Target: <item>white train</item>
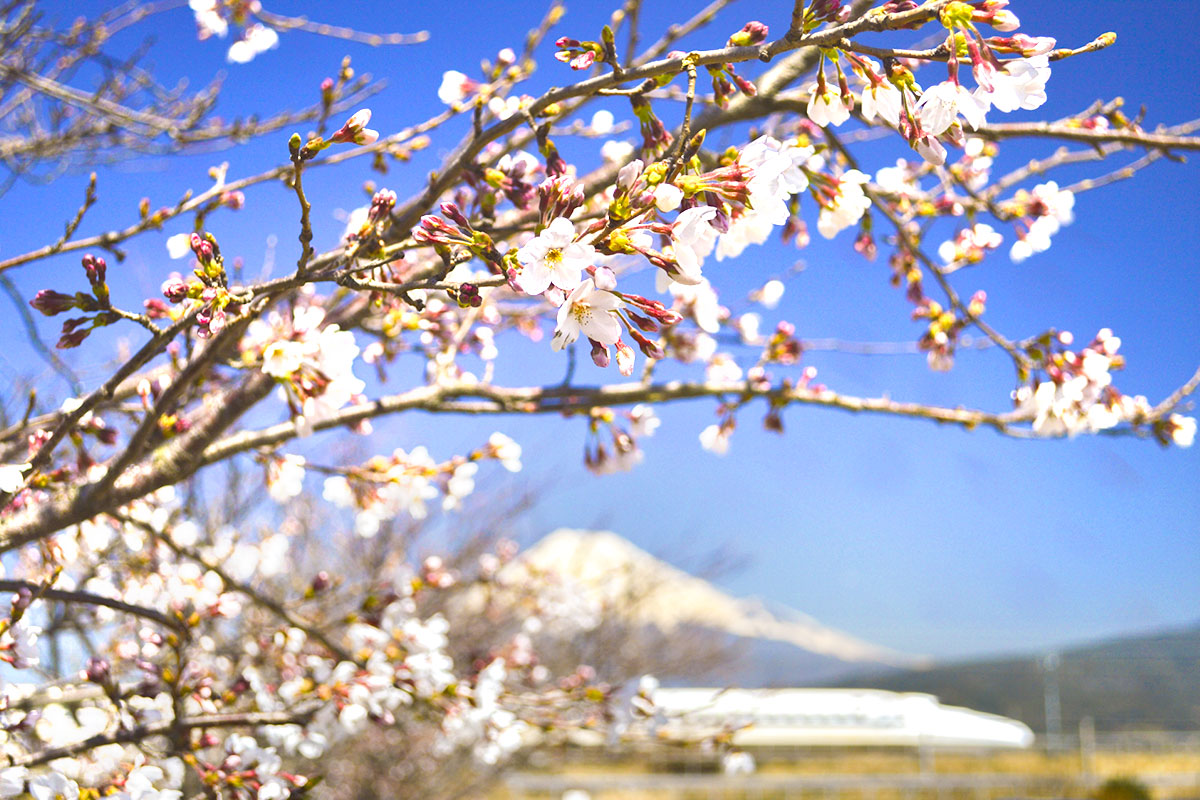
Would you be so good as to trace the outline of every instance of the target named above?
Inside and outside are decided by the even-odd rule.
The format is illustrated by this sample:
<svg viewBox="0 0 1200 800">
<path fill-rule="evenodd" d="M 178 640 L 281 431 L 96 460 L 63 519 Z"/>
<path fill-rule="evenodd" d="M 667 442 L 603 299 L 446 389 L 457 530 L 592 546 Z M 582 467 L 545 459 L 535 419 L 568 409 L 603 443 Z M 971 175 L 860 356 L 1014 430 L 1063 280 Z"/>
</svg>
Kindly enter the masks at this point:
<svg viewBox="0 0 1200 800">
<path fill-rule="evenodd" d="M 684 741 L 727 735 L 737 747 L 792 746 L 880 746 L 1029 748 L 1035 736 L 1025 723 L 1002 716 L 941 704 L 936 697 L 926 694 L 863 689 L 742 689 L 660 688 L 652 692 L 659 737 Z"/>
</svg>

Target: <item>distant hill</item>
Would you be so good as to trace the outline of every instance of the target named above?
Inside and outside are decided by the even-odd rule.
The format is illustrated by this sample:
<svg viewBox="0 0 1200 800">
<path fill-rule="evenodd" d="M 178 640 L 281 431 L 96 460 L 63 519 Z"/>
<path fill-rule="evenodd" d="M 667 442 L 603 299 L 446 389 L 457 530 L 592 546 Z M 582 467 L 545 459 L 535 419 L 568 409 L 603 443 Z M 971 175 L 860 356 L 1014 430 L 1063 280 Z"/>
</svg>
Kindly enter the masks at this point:
<svg viewBox="0 0 1200 800">
<path fill-rule="evenodd" d="M 1082 717 L 1093 717 L 1097 731 L 1165 729 L 1170 730 L 1200 730 L 1200 624 L 1187 629 L 1142 636 L 1128 637 L 1061 651 L 1057 672 L 1063 733 L 1076 733 Z M 947 704 L 960 705 L 1021 720 L 1037 731 L 1045 731 L 1045 676 L 1040 655 L 937 665 L 930 668 L 870 673 L 837 680 L 835 685 L 931 693 Z"/>
</svg>

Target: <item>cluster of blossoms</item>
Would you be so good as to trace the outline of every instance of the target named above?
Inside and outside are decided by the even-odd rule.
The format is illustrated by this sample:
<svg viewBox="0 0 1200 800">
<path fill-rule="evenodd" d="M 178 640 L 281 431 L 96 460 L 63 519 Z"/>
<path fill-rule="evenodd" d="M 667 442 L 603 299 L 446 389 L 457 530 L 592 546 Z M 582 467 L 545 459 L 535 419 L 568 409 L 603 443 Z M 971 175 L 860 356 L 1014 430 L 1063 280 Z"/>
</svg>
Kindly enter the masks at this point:
<svg viewBox="0 0 1200 800">
<path fill-rule="evenodd" d="M 275 29 L 257 20 L 255 16 L 261 9 L 261 4 L 256 0 L 189 0 L 188 4 L 194 15 L 200 40 L 215 36 L 222 39 L 227 36 L 231 22 L 241 28 L 240 37 L 229 48 L 227 58 L 229 62 L 242 64 L 250 62 L 256 56 L 278 46 L 279 36 Z"/>
<path fill-rule="evenodd" d="M 591 341 L 593 357 L 601 366 L 609 364 L 607 348 L 615 345 L 618 366 L 625 375 L 631 371 L 633 350 L 621 340 L 625 332 L 647 356 L 661 357 L 661 347 L 644 336 L 676 323 L 681 317 L 658 302 L 617 289 L 616 274 L 606 264 L 613 255 L 640 254 L 659 269 L 658 289 L 690 299 L 692 308 L 716 308 L 715 295 L 702 273 L 704 260 L 715 252 L 717 260 L 739 256 L 749 244 L 764 243 L 774 227 L 789 223 L 793 196 L 811 187 L 807 169 L 816 166 L 813 147 L 785 143 L 766 135 L 751 143 L 718 169 L 706 172 L 691 168 L 671 179 L 667 163 L 634 160 L 622 168 L 608 196 L 610 226 L 592 225 L 581 233 L 566 215 L 551 215 L 540 232 L 505 260 L 513 287 L 528 295 L 541 295 L 559 307 L 553 345 L 558 350 L 583 336 Z M 812 193 L 822 202 L 822 229 L 829 236 L 859 220 L 868 205 L 852 170 L 838 178 L 823 175 L 820 190 Z M 674 222 L 637 221 L 640 216 L 666 214 L 682 207 Z M 695 316 L 702 328 L 715 333 L 717 323 L 707 313 Z M 555 190 L 538 194 L 573 197 L 572 189 L 559 187 L 562 179 L 553 179 Z M 661 252 L 652 248 L 652 233 L 670 242 Z M 712 302 L 695 302 L 698 297 L 712 297 Z"/>
<path fill-rule="evenodd" d="M 139 315 L 113 307 L 104 258 L 83 256 L 87 292 L 39 291 L 30 305 L 45 316 L 80 312 L 63 326 L 59 347 L 76 347 L 92 330 L 124 320 L 138 323 L 163 346 L 84 399 L 12 425 L 0 461 L 0 494 L 18 526 L 68 507 L 71 521 L 31 536 L 3 567 L 18 587 L 0 627 L 0 660 L 16 670 L 42 667 L 72 629 L 106 635 L 76 673 L 50 689 L 8 681 L 0 687 L 1 798 L 179 800 L 188 784 L 252 800 L 301 800 L 316 784 L 298 764 L 330 755 L 369 729 L 431 725 L 434 756 L 466 751 L 491 766 L 564 718 L 546 707 L 587 701 L 577 720 L 596 724 L 615 691 L 584 666 L 555 681 L 535 642 L 598 629 L 610 610 L 567 582 L 542 584 L 536 569 L 517 570 L 508 546 L 478 556 L 478 569 L 436 556 L 412 557 L 408 534 L 437 510 L 458 510 L 475 491 L 484 461 L 520 471 L 522 447 L 499 432 L 473 451 L 439 461 L 420 445 L 344 465 L 315 454 L 312 439 L 302 454 L 277 450 L 288 438 L 345 423 L 364 435 L 392 401 L 368 404 L 360 360 L 384 383 L 409 354 L 421 361 L 411 407 L 496 412 L 564 410 L 587 424 L 584 464 L 596 474 L 632 469 L 660 421 L 646 404 L 625 410 L 596 405 L 571 380 L 542 393 L 492 388 L 498 337 L 523 335 L 556 351 L 586 344 L 594 364 L 631 376 L 641 349 L 645 397 L 655 397 L 654 361 L 671 359 L 705 380 L 672 386 L 723 399 L 699 443 L 716 454 L 727 452 L 741 409 L 765 396 L 765 428 L 783 431 L 782 408 L 796 400 L 855 406 L 818 383 L 793 323 L 763 317 L 716 293 L 712 263 L 738 258 L 780 229 L 784 241 L 809 242 L 800 204 L 811 198 L 810 222 L 825 239 L 858 227 L 854 249 L 870 260 L 877 254 L 872 205 L 897 225 L 889 265 L 922 327 L 919 343 L 933 369 L 949 369 L 961 336 L 986 310 L 982 290 L 961 302 L 944 277 L 999 250 L 1003 236 L 977 217 L 985 212 L 1017 223 L 1012 261 L 1044 251 L 1073 214 L 1074 194 L 1051 180 L 1002 200 L 988 192 L 996 147 L 982 130 L 989 114 L 1042 107 L 1054 40 L 1021 36 L 1004 0 L 938 5 L 949 78 L 922 88 L 914 73 L 919 60 L 867 59 L 842 42 L 823 49 L 803 119 L 774 118 L 745 146 L 707 152 L 696 120 L 758 90 L 729 63 L 706 64 L 714 95 L 674 133 L 652 107 L 685 72 L 693 89 L 697 60 L 683 53 L 635 90 L 617 89 L 604 102 L 627 96 L 632 117 L 618 126 L 608 110 L 564 123 L 569 103 L 548 105 L 515 91 L 533 68 L 505 47 L 476 79 L 448 71 L 437 94 L 450 108 L 443 121 L 474 109 L 475 138 L 415 202 L 398 206 L 397 192 L 369 185 L 370 204 L 350 215 L 341 251 L 314 258 L 301 172 L 326 147 L 379 142 L 364 108 L 328 136 L 289 139 L 290 179 L 303 207 L 302 258 L 294 275 L 233 288 L 215 235 L 200 230 L 212 210 L 244 206 L 242 192 L 215 190 L 197 209 L 196 231 L 167 239 L 171 258 L 193 257 L 190 276 L 172 275 Z M 1023 381 L 1003 422 L 1028 423 L 1038 436 L 1070 436 L 1127 426 L 1183 447 L 1194 443 L 1196 422 L 1115 390 L 1110 373 L 1121 367 L 1120 340 L 1104 329 L 1079 351 L 1064 332 L 1013 345 Z M 205 485 L 185 499 L 170 488 L 226 447 L 261 466 L 271 507 L 260 517 L 242 516 L 242 484 L 204 515 Z M 189 0 L 203 39 L 243 29 L 228 58 L 243 63 L 279 42 L 257 0 Z M 898 132 L 923 158 L 866 174 L 829 132 L 853 118 Z M 583 178 L 549 136 L 599 137 L 634 125 L 642 142 L 606 142 L 599 171 Z M 624 64 L 610 29 L 597 42 L 561 37 L 556 56 L 575 70 Z M 354 517 L 344 536 L 315 532 L 304 496 L 318 474 L 324 501 Z M 274 387 L 292 423 L 237 430 L 244 407 Z M 919 251 L 927 220 L 957 217 L 957 233 L 939 247 L 940 269 Z M 803 3 L 801 35 L 850 14 L 837 0 Z M 785 284 L 772 279 L 747 294 L 766 312 L 778 307 Z M 767 26 L 751 21 L 727 40 L 731 48 L 765 43 Z M 379 167 L 414 144 L 400 134 L 371 149 Z M 134 431 L 128 451 L 103 461 L 94 452 L 119 440 L 116 418 Z M 652 682 L 633 695 L 629 717 L 654 715 Z M 661 300 L 628 290 L 648 263 Z M 924 293 L 922 268 L 935 272 L 949 299 L 940 303 Z M 77 749 L 81 755 L 29 769 L 47 754 Z M 1078 123 L 1091 131 L 1118 123 L 1101 114 Z M 171 216 L 142 206 L 143 229 Z M 321 87 L 327 112 L 337 92 L 330 80 Z M 328 298 L 314 294 L 318 281 L 338 284 Z M 458 630 L 460 622 L 490 628 L 486 636 Z M 918 9 L 898 0 L 881 17 Z M 962 147 L 962 158 L 947 163 L 947 146 Z M 51 462 L 48 444 L 72 452 Z M 156 746 L 127 741 L 141 730 Z M 974 90 L 959 80 L 969 61 Z M 195 323 L 160 329 L 159 319 Z"/>
<path fill-rule="evenodd" d="M 517 52 L 506 46 L 498 52 L 494 62 L 483 61 L 484 81 L 478 81 L 457 70 L 444 71 L 437 93 L 439 100 L 452 108 L 462 107 L 470 98 L 477 97 L 479 102 L 486 100 L 486 109 L 498 120 L 505 120 L 523 111 L 533 102 L 533 98 L 523 94 L 506 94 L 507 86 L 525 76 L 526 65 L 518 64 Z"/>
<path fill-rule="evenodd" d="M 242 359 L 248 366 L 255 365 L 264 373 L 273 377 L 280 385 L 280 393 L 288 404 L 299 429 L 310 433 L 315 425 L 333 418 L 341 408 L 360 399 L 366 384 L 353 374 L 354 363 L 360 352 L 353 332 L 341 329 L 337 323 L 325 324 L 326 311 L 320 305 L 299 305 L 293 310 L 290 321 L 276 312 L 253 321 L 241 343 Z"/>
<path fill-rule="evenodd" d="M 940 11 L 940 19 L 948 31 L 946 46 L 950 53 L 948 79 L 921 90 L 910 71 L 898 63 L 885 72 L 871 58 L 834 50 L 823 55 L 815 83 L 810 87 L 807 113 L 810 120 L 819 126 L 840 125 L 849 120 L 857 105 L 840 60 L 843 54 L 850 63 L 850 69 L 862 83 L 861 95 L 857 102 L 862 118 L 869 122 L 877 118 L 900 131 L 916 151 L 932 164 L 943 164 L 947 157 L 943 141 L 962 145 L 964 124 L 975 130 L 984 125 L 989 109 L 1005 112 L 1039 108 L 1046 100 L 1045 86 L 1050 74 L 1048 55 L 1056 43 L 1049 37 L 984 37 L 975 25 L 984 23 L 1002 32 L 1011 32 L 1019 26 L 1018 18 L 1005 8 L 1007 0 L 990 0 L 984 3 L 951 2 Z M 968 55 L 977 87 L 973 92 L 959 83 L 959 53 Z M 826 56 L 833 62 L 836 74 L 836 86 L 827 81 L 824 65 Z M 1001 62 L 996 54 L 1017 53 L 1022 57 Z"/>
<path fill-rule="evenodd" d="M 1010 257 L 1015 262 L 1022 262 L 1032 254 L 1043 252 L 1050 247 L 1050 237 L 1059 231 L 1061 227 L 1073 222 L 1074 194 L 1070 190 L 1060 189 L 1055 181 L 1038 184 L 1030 193 L 1020 189 L 1009 205 L 1014 213 L 1024 219 L 1026 227 L 1024 231 L 1018 230 L 1018 238 L 1011 248 Z"/>
<path fill-rule="evenodd" d="M 498 637 L 474 663 L 452 656 L 448 616 L 420 611 L 423 602 L 446 606 L 438 595 L 455 590 L 465 577 L 432 555 L 414 570 L 402 562 L 383 571 L 345 627 L 343 651 L 316 628 L 286 624 L 295 619 L 262 597 L 260 589 L 288 584 L 301 561 L 287 549 L 293 532 L 286 530 L 252 544 L 227 527 L 205 534 L 198 525 L 179 517 L 180 502 L 169 486 L 111 516 L 100 517 L 60 534 L 42 554 L 30 553 L 14 565 L 32 581 L 112 599 L 115 605 L 95 607 L 95 624 L 113 632 L 110 644 L 78 673 L 80 684 L 47 693 L 33 684 L 7 683 L 0 689 L 6 755 L 19 763 L 48 749 L 80 750 L 79 757 L 54 760 L 49 771 L 16 766 L 0 771 L 0 788 L 7 797 L 29 792 L 37 800 L 105 796 L 131 800 L 179 800 L 188 773 L 220 793 L 263 800 L 303 797 L 314 784 L 301 760 L 319 759 L 372 726 L 390 726 L 416 706 L 437 733 L 428 756 L 440 759 L 464 750 L 484 765 L 496 764 L 527 743 L 532 730 L 512 687 L 546 684 L 551 676 L 534 651 L 529 631 Z M 198 730 L 181 750 L 143 752 L 121 732 L 139 729 L 169 731 L 173 722 L 214 716 L 227 722 L 245 714 L 245 731 L 218 736 L 215 729 Z M 27 593 L 17 598 L 0 647 L 18 670 L 36 666 L 38 628 L 19 619 L 38 600 Z M 507 573 L 516 547 L 504 541 L 479 557 L 478 580 L 539 596 L 538 581 Z M 499 435 L 487 444 L 489 455 L 516 469 L 520 449 Z M 322 569 L 304 593 L 309 601 L 334 591 L 334 579 Z M 602 695 L 573 674 L 574 698 L 594 706 Z M 116 564 L 141 553 L 132 574 L 117 579 Z M 123 608 L 141 608 L 154 622 L 122 614 Z M 259 611 L 285 617 L 264 627 Z"/>
<path fill-rule="evenodd" d="M 194 280 L 186 280 L 177 273 L 173 273 L 161 286 L 162 294 L 175 308 L 167 307 L 158 300 L 145 302 L 148 316 L 178 319 L 190 311 L 195 311 L 196 333 L 200 338 L 210 338 L 223 330 L 227 323 L 228 311 L 236 310 L 240 304 L 237 298 L 228 288 L 228 278 L 220 248 L 215 237 L 207 231 L 204 235 L 193 233 L 188 236 L 188 245 L 195 258 Z"/>
<path fill-rule="evenodd" d="M 588 443 L 585 447 L 584 463 L 594 474 L 605 474 L 632 469 L 644 459 L 644 452 L 639 446 L 639 440 L 651 436 L 661 423 L 650 406 L 639 404 L 626 411 L 619 411 L 609 408 L 592 409 L 590 413 Z M 604 438 L 609 439 L 610 445 L 605 445 Z"/>
<path fill-rule="evenodd" d="M 324 482 L 323 497 L 337 507 L 356 509 L 355 530 L 361 537 L 375 537 L 382 523 L 402 515 L 418 520 L 428 516 L 427 502 L 442 495 L 442 509 L 449 510 L 459 507 L 463 499 L 473 493 L 480 460 L 496 460 L 509 472 L 521 470 L 521 447 L 509 437 L 497 432 L 492 435 L 485 446 L 468 454 L 442 463 L 435 462 L 424 447 L 416 447 L 410 453 L 398 448 L 390 457 L 375 457 L 361 467 L 345 470 L 345 474 L 328 477 Z M 303 463 L 297 465 L 293 456 L 289 487 L 297 487 L 303 479 Z"/>
<path fill-rule="evenodd" d="M 1047 333 L 1028 349 L 1045 376 L 1017 389 L 1012 396 L 1018 413 L 1031 418 L 1034 432 L 1041 436 L 1073 436 L 1082 432 L 1095 432 L 1113 428 L 1122 422 L 1136 424 L 1148 417 L 1152 409 L 1145 397 L 1124 395 L 1113 386 L 1110 371 L 1123 367 L 1123 358 L 1117 353 L 1122 341 L 1108 329 L 1102 329 L 1090 343 L 1077 352 L 1069 349 L 1074 340 L 1069 332 Z M 1167 437 L 1180 446 L 1191 446 L 1196 422 L 1175 415 L 1168 423 Z"/>
<path fill-rule="evenodd" d="M 983 260 L 987 253 L 997 249 L 1004 238 L 986 223 L 977 223 L 971 227 L 960 229 L 954 240 L 943 242 L 938 249 L 938 254 L 945 264 L 976 264 Z"/>
</svg>

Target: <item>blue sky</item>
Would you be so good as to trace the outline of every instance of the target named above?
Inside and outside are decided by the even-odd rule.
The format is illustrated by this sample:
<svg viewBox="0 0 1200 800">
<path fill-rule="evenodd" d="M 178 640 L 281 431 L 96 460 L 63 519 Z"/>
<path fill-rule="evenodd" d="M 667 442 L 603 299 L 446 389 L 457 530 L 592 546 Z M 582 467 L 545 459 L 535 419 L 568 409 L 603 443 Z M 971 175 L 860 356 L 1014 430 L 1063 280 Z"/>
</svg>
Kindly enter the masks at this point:
<svg viewBox="0 0 1200 800">
<path fill-rule="evenodd" d="M 426 442 L 437 457 L 472 447 L 492 430 L 504 430 L 525 446 L 526 469 L 516 481 L 492 471 L 493 488 L 537 491 L 540 502 L 519 525 L 529 541 L 558 526 L 608 527 L 685 568 L 720 550 L 742 566 L 717 578 L 734 593 L 761 595 L 884 646 L 941 656 L 1038 650 L 1099 637 L 1191 623 L 1200 617 L 1200 450 L 1164 450 L 1147 441 L 1107 437 L 1045 442 L 1014 441 L 992 434 L 806 408 L 787 409 L 783 437 L 760 430 L 761 407 L 743 412 L 730 455 L 719 459 L 699 449 L 697 433 L 715 419 L 713 402 L 659 408 L 664 423 L 634 473 L 596 478 L 582 469 L 583 424 L 555 418 L 491 418 L 481 422 L 413 415 L 381 426 L 370 446 L 381 452 Z M 1077 221 L 1059 233 L 1051 249 L 1017 266 L 1002 253 L 955 278 L 961 293 L 987 289 L 989 321 L 1014 338 L 1058 326 L 1086 341 L 1103 326 L 1121 335 L 1128 366 L 1115 380 L 1121 390 L 1159 400 L 1200 366 L 1198 168 L 1161 160 L 1130 181 L 1077 197 Z M 149 62 L 166 84 L 185 78 L 196 86 L 227 72 L 219 113 L 228 117 L 308 104 L 347 52 L 358 69 L 389 81 L 384 93 L 370 102 L 374 127 L 387 134 L 440 111 L 435 89 L 447 68 L 477 75 L 477 63 L 507 45 L 517 50 L 542 11 L 529 3 L 282 3 L 269 9 L 366 29 L 432 32 L 426 45 L 378 50 L 298 33 L 284 34 L 280 47 L 245 66 L 225 64 L 225 44 L 197 41 L 187 9 L 165 13 L 113 44 L 119 49 L 152 34 Z M 1010 119 L 1056 118 L 1121 95 L 1131 116 L 1144 103 L 1146 128 L 1200 117 L 1194 81 L 1200 58 L 1178 31 L 1178 17 L 1198 9 L 1193 2 L 1151 8 L 1117 2 L 1013 3 L 1026 31 L 1078 46 L 1111 29 L 1119 41 L 1106 52 L 1056 63 L 1045 108 Z M 904 342 L 920 334 L 904 299 L 888 285 L 886 262 L 866 263 L 854 253 L 849 232 L 801 251 L 768 244 L 737 262 L 705 267 L 729 303 L 769 277 L 790 274 L 784 301 L 765 320 L 790 319 L 801 337 Z M 823 382 L 846 393 L 1004 410 L 1012 373 L 1000 353 L 963 353 L 950 374 L 929 372 L 922 357 L 808 353 Z M 172 159 L 144 158 L 100 169 L 100 201 L 80 230 L 87 234 L 130 223 L 143 195 L 157 208 L 204 184 L 207 166 L 228 160 L 233 178 L 256 173 L 286 158 L 286 135 L 229 150 Z M 411 195 L 464 128 L 457 124 L 438 137 L 430 151 L 380 177 L 362 163 L 306 175 L 319 248 L 333 245 L 343 226 L 336 213 L 362 204 L 364 179 Z M 249 192 L 245 211 L 217 214 L 210 223 L 226 254 L 243 256 L 252 274 L 264 258 L 268 234 L 279 235 L 278 263 L 295 263 L 295 197 L 270 184 Z M 0 232 L 0 257 L 52 242 L 80 202 L 87 175 L 71 173 L 48 186 L 18 186 L 0 200 L 8 212 Z M 171 269 L 162 242 L 188 223 L 130 241 L 125 264 L 109 267 L 118 301 L 151 296 Z M 777 33 L 786 28 L 787 4 L 735 3 L 687 46 L 712 47 L 757 14 Z M 547 348 L 515 344 L 498 381 L 559 380 L 564 362 Z M 0 319 L 0 376 L 11 380 L 39 369 L 7 307 Z M 80 280 L 78 257 L 65 257 L 18 271 L 14 278 L 25 292 Z M 609 9 L 602 3 L 574 2 L 555 34 L 594 39 Z M 702 4 L 646 1 L 642 17 L 646 41 Z M 1025 140 L 1002 148 L 998 172 L 1054 151 L 1052 143 Z M 528 94 L 573 78 L 544 48 Z M 903 154 L 893 143 L 869 143 L 858 154 L 872 172 Z M 1127 155 L 1053 175 L 1062 183 L 1102 173 L 1137 156 Z M 47 3 L 48 14 L 65 18 L 107 7 L 102 3 Z M 583 363 L 576 379 L 586 383 L 616 378 Z M 43 375 L 42 393 L 66 397 L 66 387 Z M 70 354 L 84 375 L 96 380 L 100 367 Z M 52 339 L 56 328 L 46 319 L 42 334 Z"/>
</svg>

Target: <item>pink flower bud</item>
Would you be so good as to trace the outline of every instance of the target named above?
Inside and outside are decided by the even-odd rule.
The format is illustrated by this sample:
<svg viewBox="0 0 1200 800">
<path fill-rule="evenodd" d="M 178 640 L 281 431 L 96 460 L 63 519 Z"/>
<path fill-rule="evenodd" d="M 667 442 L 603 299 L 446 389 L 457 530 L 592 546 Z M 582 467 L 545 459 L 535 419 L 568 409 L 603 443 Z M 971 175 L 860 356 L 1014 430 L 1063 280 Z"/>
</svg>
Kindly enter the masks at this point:
<svg viewBox="0 0 1200 800">
<path fill-rule="evenodd" d="M 53 316 L 71 309 L 77 307 L 78 303 L 74 296 L 47 289 L 38 291 L 34 298 L 30 302 L 30 306 L 47 316 Z"/>
<path fill-rule="evenodd" d="M 612 291 L 616 289 L 617 284 L 617 280 L 615 275 L 611 269 L 605 266 L 600 266 L 591 270 L 596 288 L 605 291 Z"/>
<path fill-rule="evenodd" d="M 768 33 L 768 26 L 758 21 L 751 21 L 746 23 L 740 31 L 729 38 L 728 43 L 731 46 L 748 46 L 758 44 L 766 40 Z"/>
<path fill-rule="evenodd" d="M 601 368 L 607 368 L 610 363 L 610 358 L 607 346 L 593 340 L 589 339 L 591 346 L 591 356 L 594 363 Z"/>
<path fill-rule="evenodd" d="M 105 282 L 106 273 L 106 261 L 102 258 L 87 254 L 82 258 L 82 264 L 90 282 L 94 285 Z"/>
<path fill-rule="evenodd" d="M 628 377 L 632 375 L 635 362 L 635 352 L 622 340 L 619 339 L 615 344 L 616 352 L 616 357 L 618 370 L 623 376 Z"/>
</svg>

